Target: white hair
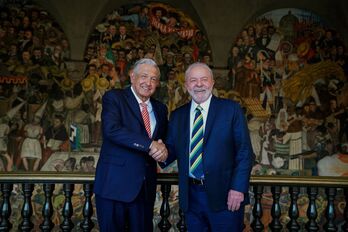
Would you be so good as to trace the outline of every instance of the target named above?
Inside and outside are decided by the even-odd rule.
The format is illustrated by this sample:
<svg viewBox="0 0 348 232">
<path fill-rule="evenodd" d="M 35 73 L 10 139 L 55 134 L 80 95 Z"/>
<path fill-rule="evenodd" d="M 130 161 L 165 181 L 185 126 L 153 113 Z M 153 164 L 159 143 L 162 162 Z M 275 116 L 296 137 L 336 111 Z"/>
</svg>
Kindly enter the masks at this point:
<svg viewBox="0 0 348 232">
<path fill-rule="evenodd" d="M 187 70 L 185 72 L 185 80 L 188 80 L 186 79 L 190 76 L 188 76 L 192 69 L 196 67 L 200 67 L 204 68 L 209 71 L 210 75 L 211 75 L 212 79 L 214 79 L 212 70 L 211 69 L 207 64 L 200 62 L 196 62 L 192 64 L 187 68 Z"/>
<path fill-rule="evenodd" d="M 160 75 L 160 71 L 158 66 L 154 60 L 148 58 L 145 58 L 138 60 L 134 65 L 133 71 L 136 76 L 137 74 L 138 76 L 139 72 L 140 65 L 145 64 L 151 65 L 151 66 L 155 67 L 158 72 L 158 75 Z"/>
</svg>

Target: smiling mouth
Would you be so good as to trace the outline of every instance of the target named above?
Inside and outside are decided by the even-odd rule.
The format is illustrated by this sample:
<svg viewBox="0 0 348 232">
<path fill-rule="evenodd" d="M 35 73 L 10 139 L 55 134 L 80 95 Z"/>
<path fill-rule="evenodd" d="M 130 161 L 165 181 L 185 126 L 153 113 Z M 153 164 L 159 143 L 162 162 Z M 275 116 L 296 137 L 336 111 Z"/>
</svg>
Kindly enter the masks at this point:
<svg viewBox="0 0 348 232">
<path fill-rule="evenodd" d="M 207 90 L 202 89 L 204 90 L 194 90 L 195 93 L 203 93 Z"/>
<path fill-rule="evenodd" d="M 145 91 L 151 91 L 151 89 L 149 88 L 143 88 L 145 87 L 141 88 Z"/>
</svg>

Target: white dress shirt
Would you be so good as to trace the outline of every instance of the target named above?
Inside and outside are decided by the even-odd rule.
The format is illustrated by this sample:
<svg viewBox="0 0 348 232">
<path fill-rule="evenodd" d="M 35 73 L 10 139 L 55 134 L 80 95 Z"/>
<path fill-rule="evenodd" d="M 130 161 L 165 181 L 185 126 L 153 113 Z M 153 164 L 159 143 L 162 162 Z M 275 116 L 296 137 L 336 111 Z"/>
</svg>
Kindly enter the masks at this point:
<svg viewBox="0 0 348 232">
<path fill-rule="evenodd" d="M 147 104 L 147 109 L 149 113 L 150 120 L 151 132 L 151 136 L 153 135 L 156 125 L 156 120 L 152 105 L 150 101 L 150 99 L 148 99 L 148 100 L 144 102 L 145 103 Z M 136 99 L 139 104 L 140 112 L 142 111 L 142 107 L 141 107 L 140 103 L 143 103 L 143 102 L 136 94 L 132 86 L 131 89 Z"/>
</svg>

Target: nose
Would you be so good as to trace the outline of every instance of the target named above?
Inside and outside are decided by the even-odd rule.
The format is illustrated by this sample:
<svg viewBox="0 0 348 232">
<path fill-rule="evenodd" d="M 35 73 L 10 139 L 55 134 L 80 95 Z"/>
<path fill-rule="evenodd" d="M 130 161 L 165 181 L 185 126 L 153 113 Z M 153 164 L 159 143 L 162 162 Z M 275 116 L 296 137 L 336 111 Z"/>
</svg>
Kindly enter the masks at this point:
<svg viewBox="0 0 348 232">
<path fill-rule="evenodd" d="M 151 86 L 151 78 L 146 78 L 144 81 L 145 84 L 149 86 L 150 84 Z"/>
<path fill-rule="evenodd" d="M 198 86 L 202 86 L 203 84 L 203 82 L 199 79 L 198 78 L 196 85 Z"/>
</svg>

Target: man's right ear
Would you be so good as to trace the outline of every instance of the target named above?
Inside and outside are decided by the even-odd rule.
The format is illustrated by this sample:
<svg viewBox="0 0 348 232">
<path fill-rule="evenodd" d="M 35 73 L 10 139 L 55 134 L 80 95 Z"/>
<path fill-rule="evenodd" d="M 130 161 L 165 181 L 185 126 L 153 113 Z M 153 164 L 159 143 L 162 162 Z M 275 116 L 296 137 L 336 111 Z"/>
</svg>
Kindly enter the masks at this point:
<svg viewBox="0 0 348 232">
<path fill-rule="evenodd" d="M 135 77 L 134 72 L 130 73 L 130 80 L 132 84 Z"/>
</svg>

